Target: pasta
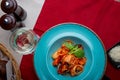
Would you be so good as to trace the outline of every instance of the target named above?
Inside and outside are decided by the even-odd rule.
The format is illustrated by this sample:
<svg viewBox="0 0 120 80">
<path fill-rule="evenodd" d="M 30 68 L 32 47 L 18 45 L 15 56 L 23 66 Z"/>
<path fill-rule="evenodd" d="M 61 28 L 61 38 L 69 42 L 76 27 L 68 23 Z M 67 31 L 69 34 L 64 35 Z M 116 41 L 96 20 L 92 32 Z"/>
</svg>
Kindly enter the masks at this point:
<svg viewBox="0 0 120 80">
<path fill-rule="evenodd" d="M 79 74 L 83 71 L 84 67 L 85 64 L 87 59 L 86 58 L 84 55 L 84 49 L 82 45 L 81 44 L 77 44 L 73 45 L 75 44 L 70 40 L 68 40 L 64 42 L 58 50 L 54 53 L 53 54 L 52 56 L 53 60 L 53 64 L 52 62 L 53 66 L 54 66 L 58 68 L 58 74 L 63 74 L 61 75 L 66 74 L 70 74 L 71 76 L 75 76 Z"/>
</svg>

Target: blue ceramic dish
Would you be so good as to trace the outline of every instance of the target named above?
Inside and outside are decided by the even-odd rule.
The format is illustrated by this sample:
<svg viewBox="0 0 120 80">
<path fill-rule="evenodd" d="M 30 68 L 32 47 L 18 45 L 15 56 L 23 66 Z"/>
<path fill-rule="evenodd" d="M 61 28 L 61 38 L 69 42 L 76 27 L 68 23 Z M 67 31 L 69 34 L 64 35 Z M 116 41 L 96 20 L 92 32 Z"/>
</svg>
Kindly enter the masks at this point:
<svg viewBox="0 0 120 80">
<path fill-rule="evenodd" d="M 36 72 L 37 76 L 38 74 L 39 79 L 44 80 L 71 80 L 69 79 L 76 80 L 100 80 L 102 77 L 104 73 L 106 66 L 106 57 L 105 50 L 103 44 L 100 39 L 95 33 L 85 26 L 79 24 L 73 23 L 62 23 L 64 24 L 60 24 L 53 27 L 44 33 L 41 37 L 41 38 L 38 43 L 37 46 L 34 56 L 34 65 Z M 87 61 L 84 67 L 84 70 L 80 75 L 72 77 L 73 76 L 67 75 L 61 75 L 57 73 L 57 68 L 52 65 L 53 60 L 51 56 L 61 45 L 65 40 L 71 40 L 75 42 L 75 43 L 82 44 L 84 48 L 86 59 L 87 57 Z"/>
</svg>

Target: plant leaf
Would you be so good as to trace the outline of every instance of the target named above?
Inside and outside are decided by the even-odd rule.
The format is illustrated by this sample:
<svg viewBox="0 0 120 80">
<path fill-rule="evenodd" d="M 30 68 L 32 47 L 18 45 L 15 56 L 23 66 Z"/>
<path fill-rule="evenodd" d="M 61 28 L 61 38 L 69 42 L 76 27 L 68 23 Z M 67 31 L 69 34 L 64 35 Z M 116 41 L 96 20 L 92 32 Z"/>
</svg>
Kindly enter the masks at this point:
<svg viewBox="0 0 120 80">
<path fill-rule="evenodd" d="M 77 57 L 79 58 L 84 57 L 84 50 L 83 50 L 79 48 L 77 47 L 79 46 L 76 46 L 68 53 L 73 54 Z"/>
<path fill-rule="evenodd" d="M 66 42 L 64 44 L 67 48 L 71 50 L 74 46 L 72 43 Z"/>
</svg>

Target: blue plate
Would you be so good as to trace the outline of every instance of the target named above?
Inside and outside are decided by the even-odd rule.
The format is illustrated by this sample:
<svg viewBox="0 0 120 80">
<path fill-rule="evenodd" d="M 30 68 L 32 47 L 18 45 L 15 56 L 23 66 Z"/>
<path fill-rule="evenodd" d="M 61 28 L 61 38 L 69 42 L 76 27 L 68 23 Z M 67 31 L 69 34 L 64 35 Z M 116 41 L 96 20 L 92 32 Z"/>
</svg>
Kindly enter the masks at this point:
<svg viewBox="0 0 120 80">
<path fill-rule="evenodd" d="M 106 66 L 106 59 L 105 50 L 103 45 L 100 39 L 95 33 L 88 28 L 82 25 L 75 23 L 64 23 L 55 26 L 50 29 L 43 34 L 37 45 L 34 57 L 34 66 L 37 74 L 39 78 L 39 79 L 44 80 L 71 80 L 69 79 L 76 80 L 97 80 L 101 79 L 104 73 Z M 87 59 L 87 61 L 84 67 L 84 70 L 80 75 L 72 77 L 73 76 L 67 75 L 61 75 L 57 73 L 57 68 L 52 65 L 53 60 L 51 56 L 61 45 L 65 40 L 71 40 L 76 43 L 82 44 L 84 48 L 85 52 L 85 55 Z"/>
</svg>

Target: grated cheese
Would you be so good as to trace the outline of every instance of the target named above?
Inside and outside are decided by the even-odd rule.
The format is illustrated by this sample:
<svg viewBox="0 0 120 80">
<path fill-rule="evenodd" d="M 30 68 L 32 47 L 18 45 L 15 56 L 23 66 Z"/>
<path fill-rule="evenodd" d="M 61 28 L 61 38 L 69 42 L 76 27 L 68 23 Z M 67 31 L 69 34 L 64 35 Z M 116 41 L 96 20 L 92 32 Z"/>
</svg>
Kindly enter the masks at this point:
<svg viewBox="0 0 120 80">
<path fill-rule="evenodd" d="M 109 53 L 110 57 L 116 62 L 120 62 L 120 46 L 115 46 L 117 47 L 112 48 Z"/>
</svg>

